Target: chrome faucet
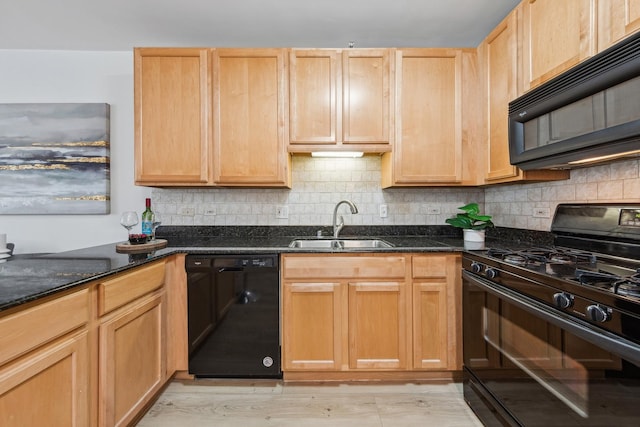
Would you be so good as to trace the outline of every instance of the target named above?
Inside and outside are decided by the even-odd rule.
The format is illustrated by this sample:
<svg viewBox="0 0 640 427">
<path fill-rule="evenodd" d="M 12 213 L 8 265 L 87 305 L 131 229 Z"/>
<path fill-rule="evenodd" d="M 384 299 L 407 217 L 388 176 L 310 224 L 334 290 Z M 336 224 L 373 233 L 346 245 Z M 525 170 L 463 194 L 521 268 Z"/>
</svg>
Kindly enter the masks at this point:
<svg viewBox="0 0 640 427">
<path fill-rule="evenodd" d="M 337 213 L 338 209 L 341 204 L 348 204 L 350 208 L 352 214 L 357 214 L 358 210 L 356 206 L 352 201 L 348 200 L 342 200 L 336 204 L 333 214 L 333 238 L 337 240 L 339 233 L 344 226 L 344 218 L 340 215 L 340 222 L 338 225 L 337 218 Z"/>
</svg>

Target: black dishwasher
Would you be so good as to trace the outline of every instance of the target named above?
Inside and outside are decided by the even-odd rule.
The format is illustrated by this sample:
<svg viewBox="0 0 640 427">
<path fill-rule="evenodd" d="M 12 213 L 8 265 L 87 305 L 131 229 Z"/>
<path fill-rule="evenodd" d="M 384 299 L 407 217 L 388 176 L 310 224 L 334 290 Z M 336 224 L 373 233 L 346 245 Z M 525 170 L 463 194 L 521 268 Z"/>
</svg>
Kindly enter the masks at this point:
<svg viewBox="0 0 640 427">
<path fill-rule="evenodd" d="M 188 255 L 186 259 L 188 306 L 189 373 L 202 378 L 281 378 L 280 333 L 279 319 L 280 313 L 279 274 L 278 256 L 274 254 L 260 255 Z"/>
</svg>

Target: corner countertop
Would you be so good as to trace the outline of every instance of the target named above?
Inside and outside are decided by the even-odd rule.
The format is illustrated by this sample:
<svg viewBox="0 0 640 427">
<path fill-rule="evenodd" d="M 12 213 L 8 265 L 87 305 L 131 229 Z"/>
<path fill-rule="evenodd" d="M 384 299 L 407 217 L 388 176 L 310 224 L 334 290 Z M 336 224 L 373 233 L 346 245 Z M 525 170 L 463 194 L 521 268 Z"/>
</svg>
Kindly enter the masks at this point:
<svg viewBox="0 0 640 427">
<path fill-rule="evenodd" d="M 170 246 L 150 253 L 136 254 L 117 253 L 115 247 L 117 242 L 93 247 L 51 254 L 16 255 L 0 264 L 0 311 L 32 301 L 178 253 L 199 254 L 317 253 L 392 252 L 402 253 L 413 252 L 463 252 L 463 241 L 461 236 L 451 232 L 451 227 L 446 226 L 414 227 L 345 228 L 340 238 L 359 236 L 384 239 L 395 246 L 391 248 L 377 249 L 301 249 L 288 247 L 291 240 L 301 238 L 314 238 L 317 229 L 294 227 L 175 227 L 165 227 L 164 234 L 157 235 L 168 240 Z"/>
</svg>

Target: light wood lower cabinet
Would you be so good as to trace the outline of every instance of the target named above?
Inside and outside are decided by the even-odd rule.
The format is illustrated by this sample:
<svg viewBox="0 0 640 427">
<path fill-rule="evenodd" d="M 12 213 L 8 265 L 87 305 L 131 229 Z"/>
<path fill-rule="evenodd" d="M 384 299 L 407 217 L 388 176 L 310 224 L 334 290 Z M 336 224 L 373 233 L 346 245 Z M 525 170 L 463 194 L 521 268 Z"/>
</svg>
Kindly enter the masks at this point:
<svg viewBox="0 0 640 427">
<path fill-rule="evenodd" d="M 413 369 L 434 369 L 457 370 L 461 369 L 462 361 L 461 323 L 460 256 L 455 254 L 425 254 L 423 255 L 414 255 L 412 261 L 412 287 L 413 331 L 412 335 L 413 345 Z"/>
<path fill-rule="evenodd" d="M 342 340 L 345 288 L 338 282 L 285 282 L 283 286 L 283 321 L 282 325 L 283 339 L 283 370 L 340 370 L 342 365 L 343 344 Z"/>
<path fill-rule="evenodd" d="M 408 329 L 407 320 L 410 312 L 407 314 L 408 302 L 408 286 L 404 281 L 392 282 L 351 282 L 347 285 L 349 290 L 348 319 L 349 362 L 349 369 L 384 370 L 395 370 L 406 369 L 408 365 L 407 357 Z"/>
<path fill-rule="evenodd" d="M 105 314 L 100 318 L 99 329 L 99 358 L 98 365 L 99 389 L 98 417 L 100 426 L 118 426 L 130 424 L 144 407 L 162 387 L 166 378 L 165 309 L 165 292 L 164 288 L 165 266 L 164 260 L 135 269 L 98 284 L 98 311 Z"/>
<path fill-rule="evenodd" d="M 90 317 L 88 287 L 45 301 L 10 310 L 0 316 L 0 335 L 3 339 L 3 344 L 0 348 L 0 426 L 84 426 L 90 424 L 90 352 L 88 324 Z"/>
<path fill-rule="evenodd" d="M 0 425 L 7 427 L 47 426 L 53 427 L 84 426 L 90 425 L 89 418 L 90 410 L 89 375 L 89 356 L 88 332 L 84 329 L 36 349 L 26 357 L 0 369 Z"/>
<path fill-rule="evenodd" d="M 283 372 L 289 372 L 317 371 L 322 372 L 387 372 L 430 370 L 450 371 L 461 369 L 459 306 L 459 255 L 455 254 L 383 254 L 286 254 L 281 258 L 283 295 L 282 332 Z"/>
<path fill-rule="evenodd" d="M 131 306 L 119 311 L 100 325 L 100 353 L 99 362 L 100 394 L 99 415 L 100 425 L 107 426 L 128 425 L 161 388 L 165 378 L 165 355 L 163 317 L 163 293 L 156 293 Z"/>
</svg>

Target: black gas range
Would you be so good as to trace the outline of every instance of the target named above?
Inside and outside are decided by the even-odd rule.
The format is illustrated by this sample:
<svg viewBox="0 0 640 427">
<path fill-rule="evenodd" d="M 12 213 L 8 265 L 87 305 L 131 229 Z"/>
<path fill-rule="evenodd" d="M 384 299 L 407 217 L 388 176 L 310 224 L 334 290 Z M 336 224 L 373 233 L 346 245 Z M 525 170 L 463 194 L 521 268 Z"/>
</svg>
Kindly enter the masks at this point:
<svg viewBox="0 0 640 427">
<path fill-rule="evenodd" d="M 554 235 L 554 245 L 535 247 L 516 245 L 493 247 L 486 250 L 465 252 L 463 256 L 463 318 L 465 381 L 465 399 L 487 425 L 636 425 L 640 417 L 640 205 L 591 204 L 587 205 L 561 204 L 556 210 L 551 229 Z M 638 397 L 618 399 L 614 397 L 624 389 Z M 594 393 L 604 394 L 596 404 Z"/>
</svg>

